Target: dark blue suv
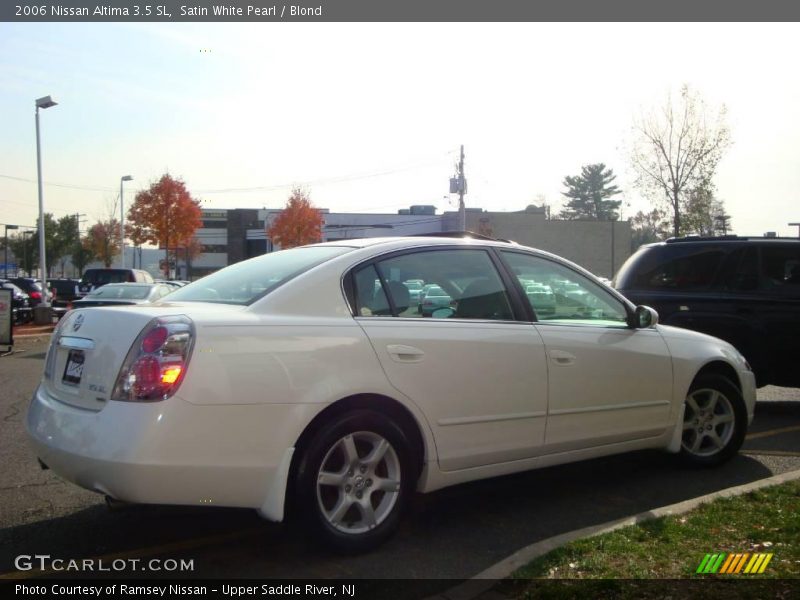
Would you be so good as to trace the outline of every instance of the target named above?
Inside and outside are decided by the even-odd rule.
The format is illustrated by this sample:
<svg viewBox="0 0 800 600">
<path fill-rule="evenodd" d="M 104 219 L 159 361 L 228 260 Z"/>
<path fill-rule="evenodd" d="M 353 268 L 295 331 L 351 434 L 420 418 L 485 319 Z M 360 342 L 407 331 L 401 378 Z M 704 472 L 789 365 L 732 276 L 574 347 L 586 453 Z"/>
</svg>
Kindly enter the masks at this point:
<svg viewBox="0 0 800 600">
<path fill-rule="evenodd" d="M 675 238 L 659 243 L 643 246 L 626 261 L 618 272 L 613 285 L 634 303 L 650 306 L 659 312 L 659 322 L 710 334 L 730 342 L 744 355 L 754 370 L 758 386 L 772 385 L 800 387 L 800 258 L 800 239 L 725 236 L 710 238 Z"/>
</svg>

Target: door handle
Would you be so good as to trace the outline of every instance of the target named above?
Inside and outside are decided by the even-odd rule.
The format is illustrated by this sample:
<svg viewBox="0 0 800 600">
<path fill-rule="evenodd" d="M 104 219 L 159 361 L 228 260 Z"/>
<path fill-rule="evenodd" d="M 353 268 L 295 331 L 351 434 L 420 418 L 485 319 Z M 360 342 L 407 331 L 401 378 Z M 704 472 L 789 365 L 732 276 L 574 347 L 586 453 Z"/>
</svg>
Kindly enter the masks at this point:
<svg viewBox="0 0 800 600">
<path fill-rule="evenodd" d="M 562 366 L 566 366 L 571 365 L 575 363 L 576 359 L 575 355 L 565 351 L 559 350 L 550 350 L 548 354 L 552 362 L 558 365 Z"/>
<path fill-rule="evenodd" d="M 420 362 L 424 357 L 424 351 L 416 347 L 405 345 L 393 345 L 387 345 L 386 349 L 392 359 L 397 362 Z"/>
</svg>

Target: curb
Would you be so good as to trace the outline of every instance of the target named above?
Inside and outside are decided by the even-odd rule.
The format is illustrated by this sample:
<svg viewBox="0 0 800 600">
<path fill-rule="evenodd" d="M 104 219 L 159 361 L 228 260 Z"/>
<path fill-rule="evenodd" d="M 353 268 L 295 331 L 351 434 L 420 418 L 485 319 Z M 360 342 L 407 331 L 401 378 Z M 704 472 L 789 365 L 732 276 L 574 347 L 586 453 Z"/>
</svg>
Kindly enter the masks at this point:
<svg viewBox="0 0 800 600">
<path fill-rule="evenodd" d="M 577 539 L 593 537 L 625 527 L 661 517 L 685 513 L 702 504 L 721 498 L 737 496 L 766 487 L 800 479 L 800 469 L 737 486 L 728 488 L 702 496 L 605 523 L 576 530 L 545 539 L 525 547 L 474 576 L 468 580 L 440 594 L 431 597 L 427 600 L 471 600 L 491 590 L 500 579 L 505 579 L 516 570 L 536 558 Z"/>
</svg>

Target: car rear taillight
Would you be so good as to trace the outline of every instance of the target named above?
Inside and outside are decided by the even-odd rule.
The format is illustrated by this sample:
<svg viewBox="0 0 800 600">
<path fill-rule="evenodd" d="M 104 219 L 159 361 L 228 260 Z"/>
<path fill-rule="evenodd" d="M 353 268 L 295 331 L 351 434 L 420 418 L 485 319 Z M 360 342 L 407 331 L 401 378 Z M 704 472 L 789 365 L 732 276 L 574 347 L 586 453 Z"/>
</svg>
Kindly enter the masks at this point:
<svg viewBox="0 0 800 600">
<path fill-rule="evenodd" d="M 134 342 L 121 368 L 111 396 L 111 400 L 128 401 L 157 401 L 167 399 L 176 392 L 185 375 L 190 358 L 195 336 L 194 323 L 185 315 L 174 316 L 157 318 L 150 321 Z"/>
<path fill-rule="evenodd" d="M 41 292 L 37 291 L 31 291 L 29 294 L 30 298 L 37 300 L 41 300 L 42 296 Z"/>
</svg>

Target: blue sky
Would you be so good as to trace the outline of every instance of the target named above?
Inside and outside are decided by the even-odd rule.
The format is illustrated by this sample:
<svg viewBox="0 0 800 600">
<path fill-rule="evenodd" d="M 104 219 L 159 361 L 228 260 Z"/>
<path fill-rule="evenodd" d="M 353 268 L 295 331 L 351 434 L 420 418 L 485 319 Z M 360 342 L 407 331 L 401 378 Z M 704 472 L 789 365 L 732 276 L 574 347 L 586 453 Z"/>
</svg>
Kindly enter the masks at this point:
<svg viewBox="0 0 800 600">
<path fill-rule="evenodd" d="M 800 54 L 797 24 L 198 24 L 4 24 L 0 24 L 0 181 L 0 223 L 33 225 L 37 214 L 35 174 L 34 98 L 50 94 L 61 104 L 42 112 L 44 176 L 52 185 L 45 186 L 45 209 L 56 214 L 85 213 L 89 224 L 104 216 L 116 197 L 121 175 L 132 174 L 134 181 L 126 185 L 126 199 L 167 171 L 182 178 L 206 208 L 282 206 L 293 183 L 307 184 L 317 205 L 339 211 L 392 212 L 412 204 L 435 204 L 442 210 L 453 208 L 445 193 L 460 143 L 467 145 L 468 205 L 495 210 L 518 210 L 542 196 L 558 208 L 563 178 L 591 162 L 604 162 L 616 171 L 627 202 L 623 218 L 648 205 L 631 186 L 627 152 L 633 115 L 662 101 L 668 91 L 688 81 L 712 104 L 726 103 L 734 144 L 721 163 L 716 183 L 738 233 L 758 234 L 768 230 L 794 235 L 787 221 L 800 221 L 800 76 L 794 62 Z"/>
</svg>

